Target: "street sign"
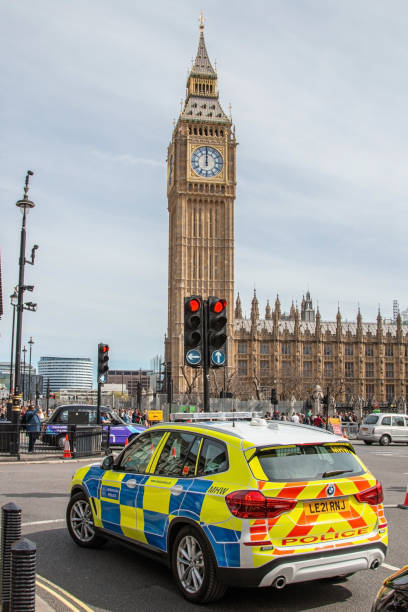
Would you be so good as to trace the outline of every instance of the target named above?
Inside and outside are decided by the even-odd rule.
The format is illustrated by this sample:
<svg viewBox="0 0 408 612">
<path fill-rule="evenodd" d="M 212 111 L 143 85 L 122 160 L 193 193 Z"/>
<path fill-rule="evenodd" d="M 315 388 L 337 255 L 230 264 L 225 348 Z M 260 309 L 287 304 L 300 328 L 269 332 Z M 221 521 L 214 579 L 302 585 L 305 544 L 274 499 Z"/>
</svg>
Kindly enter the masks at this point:
<svg viewBox="0 0 408 612">
<path fill-rule="evenodd" d="M 195 366 L 200 364 L 202 358 L 201 353 L 199 350 L 195 349 L 190 349 L 186 354 L 186 360 L 189 365 Z"/>
<path fill-rule="evenodd" d="M 148 421 L 163 421 L 163 411 L 161 410 L 149 410 L 148 413 Z"/>
<path fill-rule="evenodd" d="M 219 350 L 214 350 L 211 355 L 211 362 L 217 366 L 221 366 L 225 364 L 226 356 L 224 352 L 225 351 Z"/>
</svg>

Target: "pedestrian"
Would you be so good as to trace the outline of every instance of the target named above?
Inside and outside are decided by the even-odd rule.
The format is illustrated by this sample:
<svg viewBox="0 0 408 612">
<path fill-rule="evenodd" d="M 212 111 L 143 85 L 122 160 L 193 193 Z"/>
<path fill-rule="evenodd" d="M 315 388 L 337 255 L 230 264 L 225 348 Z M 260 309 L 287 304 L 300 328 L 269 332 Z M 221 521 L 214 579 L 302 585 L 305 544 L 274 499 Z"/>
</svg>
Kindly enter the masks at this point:
<svg viewBox="0 0 408 612">
<path fill-rule="evenodd" d="M 40 418 L 41 422 L 44 420 L 45 416 L 43 411 L 41 407 L 39 407 L 38 410 L 38 417 Z"/>
<path fill-rule="evenodd" d="M 318 415 L 314 418 L 313 423 L 313 424 L 315 427 L 319 427 L 322 428 L 324 423 L 323 420 L 320 415 Z"/>
<path fill-rule="evenodd" d="M 28 452 L 33 454 L 34 450 L 34 446 L 37 439 L 41 430 L 41 421 L 38 415 L 38 409 L 34 408 L 33 404 L 30 404 L 25 414 L 25 422 L 28 438 L 29 436 L 29 445 Z"/>
<path fill-rule="evenodd" d="M 291 421 L 297 424 L 299 424 L 300 421 L 298 413 L 294 413 L 291 420 L 293 420 Z"/>
</svg>

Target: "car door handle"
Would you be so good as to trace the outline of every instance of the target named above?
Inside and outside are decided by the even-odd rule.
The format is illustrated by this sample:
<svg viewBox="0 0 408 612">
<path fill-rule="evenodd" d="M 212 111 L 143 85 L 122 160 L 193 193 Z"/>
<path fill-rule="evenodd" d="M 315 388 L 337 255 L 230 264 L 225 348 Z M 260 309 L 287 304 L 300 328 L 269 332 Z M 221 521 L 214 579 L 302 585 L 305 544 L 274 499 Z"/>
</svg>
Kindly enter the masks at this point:
<svg viewBox="0 0 408 612">
<path fill-rule="evenodd" d="M 183 485 L 174 485 L 170 490 L 172 494 L 176 495 L 180 495 L 183 491 Z"/>
<path fill-rule="evenodd" d="M 137 486 L 137 481 L 135 479 L 131 479 L 125 482 L 126 486 L 133 489 L 134 488 Z"/>
</svg>

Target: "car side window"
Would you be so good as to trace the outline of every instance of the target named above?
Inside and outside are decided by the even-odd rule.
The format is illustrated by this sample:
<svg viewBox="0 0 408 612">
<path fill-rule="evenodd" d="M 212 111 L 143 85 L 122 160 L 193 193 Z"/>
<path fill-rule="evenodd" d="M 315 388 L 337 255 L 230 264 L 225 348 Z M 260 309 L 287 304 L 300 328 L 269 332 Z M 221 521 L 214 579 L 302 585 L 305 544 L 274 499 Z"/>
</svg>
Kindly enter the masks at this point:
<svg viewBox="0 0 408 612">
<path fill-rule="evenodd" d="M 389 417 L 383 417 L 382 422 L 381 424 L 383 425 L 390 426 L 391 424 L 391 417 L 387 416 Z"/>
<path fill-rule="evenodd" d="M 62 410 L 55 420 L 56 423 L 60 423 L 67 424 L 68 422 L 68 409 L 64 409 L 66 410 Z"/>
<path fill-rule="evenodd" d="M 400 426 L 404 427 L 404 418 L 401 416 L 393 416 L 392 418 L 392 422 L 393 426 Z"/>
<path fill-rule="evenodd" d="M 164 476 L 173 477 L 190 476 L 194 475 L 195 466 L 194 453 L 192 450 L 196 445 L 196 435 L 186 432 L 171 432 L 162 451 L 156 467 L 155 474 Z M 195 456 L 197 456 L 198 446 L 195 451 Z"/>
<path fill-rule="evenodd" d="M 120 464 L 118 469 L 122 471 L 144 474 L 154 452 L 163 436 L 163 431 L 147 432 L 136 439 L 125 451 L 121 459 Z"/>
<path fill-rule="evenodd" d="M 198 475 L 202 476 L 224 471 L 228 469 L 228 459 L 227 450 L 224 444 L 214 440 L 206 439 L 203 444 L 199 460 Z"/>
</svg>

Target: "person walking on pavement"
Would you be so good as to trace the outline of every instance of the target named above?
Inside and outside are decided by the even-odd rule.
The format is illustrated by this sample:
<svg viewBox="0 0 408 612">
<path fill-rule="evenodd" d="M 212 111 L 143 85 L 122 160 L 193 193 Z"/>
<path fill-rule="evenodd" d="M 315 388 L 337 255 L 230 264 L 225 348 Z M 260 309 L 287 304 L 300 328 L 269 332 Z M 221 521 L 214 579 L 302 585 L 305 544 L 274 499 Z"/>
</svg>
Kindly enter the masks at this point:
<svg viewBox="0 0 408 612">
<path fill-rule="evenodd" d="M 29 405 L 28 409 L 25 415 L 25 420 L 27 433 L 29 438 L 29 445 L 28 452 L 30 453 L 34 452 L 34 446 L 37 439 L 41 430 L 41 421 L 38 415 L 38 409 L 33 406 L 34 405 Z"/>
</svg>

